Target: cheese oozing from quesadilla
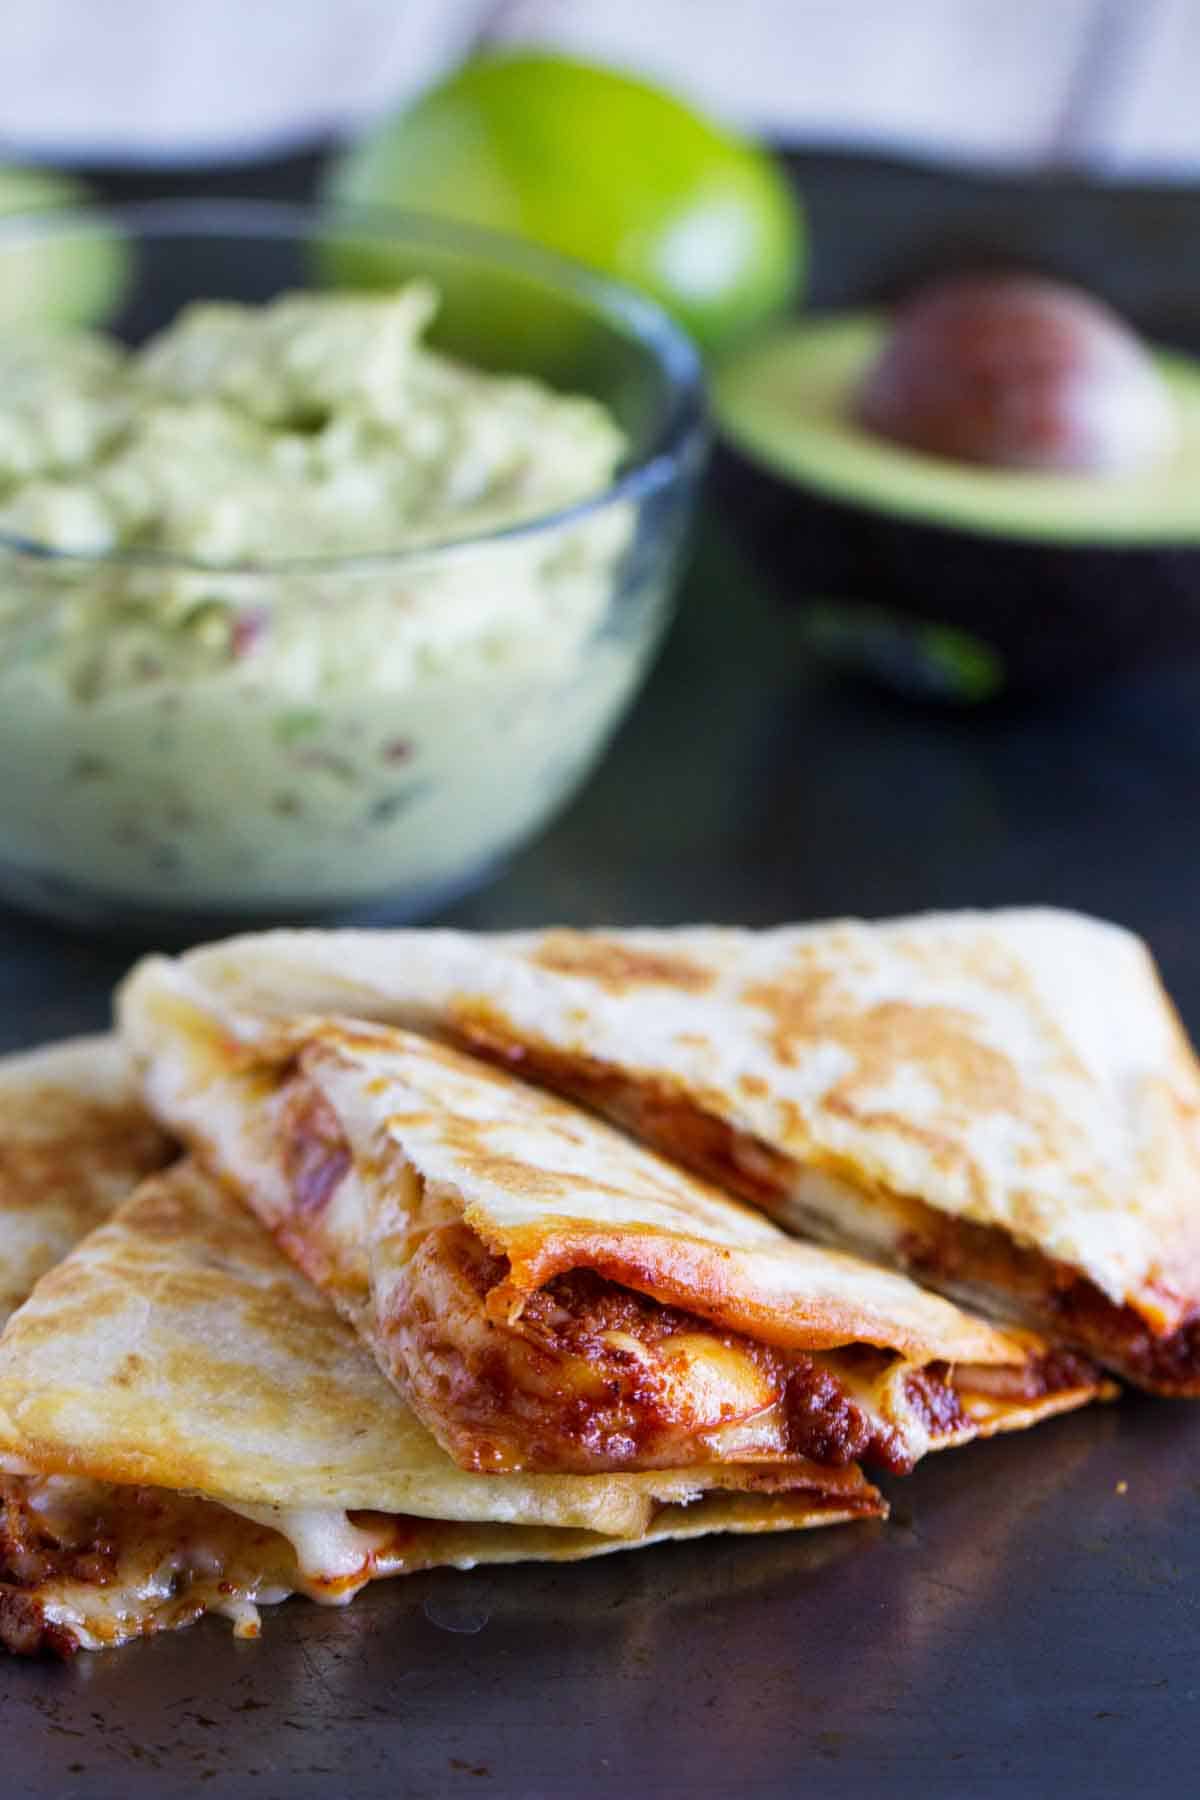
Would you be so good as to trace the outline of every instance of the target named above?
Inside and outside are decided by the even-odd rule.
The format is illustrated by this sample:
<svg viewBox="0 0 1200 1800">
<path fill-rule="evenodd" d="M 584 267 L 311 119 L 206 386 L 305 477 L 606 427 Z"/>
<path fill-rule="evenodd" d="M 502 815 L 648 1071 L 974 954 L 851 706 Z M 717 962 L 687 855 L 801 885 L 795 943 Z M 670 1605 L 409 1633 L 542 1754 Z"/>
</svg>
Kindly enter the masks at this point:
<svg viewBox="0 0 1200 1800">
<path fill-rule="evenodd" d="M 903 1472 L 925 1453 L 1084 1403 L 1103 1389 L 1087 1362 L 985 1324 L 895 1275 L 792 1239 L 767 1220 L 637 1145 L 591 1116 L 420 1035 L 336 1020 L 301 1020 L 243 1035 L 190 1001 L 170 965 L 156 964 L 127 1013 L 151 1105 L 255 1209 L 283 1247 L 348 1318 L 438 1442 L 464 1470 L 591 1472 L 799 1458 L 835 1468 L 860 1459 Z"/>
<path fill-rule="evenodd" d="M 326 1605 L 347 1605 L 370 1581 L 439 1568 L 468 1571 L 482 1564 L 583 1561 L 618 1551 L 718 1534 L 757 1535 L 855 1522 L 887 1514 L 879 1495 L 858 1473 L 845 1480 L 845 1491 L 779 1494 L 709 1490 L 693 1500 L 656 1505 L 646 1529 L 634 1539 L 583 1529 L 334 1513 L 322 1514 L 316 1555 L 310 1527 L 284 1511 L 276 1524 L 259 1523 L 250 1512 L 166 1490 L 90 1482 L 76 1477 L 0 1476 L 0 1645 L 14 1654 L 72 1656 L 78 1651 L 116 1648 L 137 1638 L 186 1627 L 209 1613 L 230 1620 L 235 1635 L 246 1640 L 261 1636 L 260 1609 L 299 1594 Z M 365 1537 L 371 1546 L 340 1573 Z"/>
<path fill-rule="evenodd" d="M 925 915 L 877 924 L 844 921 L 755 932 L 721 928 L 528 933 L 483 938 L 452 932 L 273 933 L 206 947 L 183 959 L 189 976 L 228 1006 L 264 1015 L 336 1009 L 444 1033 L 608 1114 L 666 1154 L 768 1212 L 786 1228 L 891 1264 L 996 1317 L 1014 1319 L 1094 1357 L 1131 1381 L 1165 1393 L 1200 1393 L 1200 1067 L 1143 945 L 1125 930 L 1079 915 L 1046 909 Z"/>
<path fill-rule="evenodd" d="M 325 1603 L 343 1604 L 371 1579 L 428 1568 L 523 1560 L 569 1560 L 710 1531 L 758 1533 L 884 1516 L 884 1502 L 858 1470 L 755 1464 L 600 1477 L 466 1475 L 444 1455 L 382 1376 L 358 1340 L 235 1198 L 186 1161 L 149 1180 L 38 1284 L 0 1339 L 0 1643 L 19 1653 L 99 1648 L 189 1623 L 207 1611 L 229 1616 L 240 1636 L 258 1635 L 258 1606 L 300 1592 Z"/>
</svg>

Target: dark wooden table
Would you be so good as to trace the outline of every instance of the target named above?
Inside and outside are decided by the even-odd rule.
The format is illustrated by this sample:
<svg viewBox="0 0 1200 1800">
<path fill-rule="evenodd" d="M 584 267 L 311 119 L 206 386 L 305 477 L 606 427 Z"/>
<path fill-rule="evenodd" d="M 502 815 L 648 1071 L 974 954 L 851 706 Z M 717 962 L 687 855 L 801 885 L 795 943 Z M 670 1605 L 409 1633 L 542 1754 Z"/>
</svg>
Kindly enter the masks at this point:
<svg viewBox="0 0 1200 1800">
<path fill-rule="evenodd" d="M 260 1644 L 236 1645 L 222 1623 L 68 1667 L 0 1667 L 6 1796 L 289 1795 L 759 1796 L 888 1794 L 909 1797 L 1192 1791 L 1200 1748 L 1200 1412 L 1132 1399 L 1016 1439 L 935 1458 L 893 1489 L 894 1522 L 764 1542 L 676 1547 L 573 1569 L 431 1574 L 370 1592 L 344 1613 L 293 1603 L 269 1615 Z M 568 813 L 494 885 L 447 917 L 472 927 L 568 922 L 768 921 L 1031 901 L 1077 906 L 1121 920 L 1149 937 L 1190 1027 L 1199 1033 L 1200 673 L 1173 669 L 1057 706 L 961 715 L 921 711 L 832 681 L 807 659 L 795 616 L 773 604 L 717 495 L 698 535 L 676 626 L 653 679 L 602 768 Z M 1194 194 L 963 180 L 839 157 L 802 164 L 818 230 L 817 290 L 826 301 L 884 291 L 973 232 L 1016 253 L 1056 244 L 1067 271 L 1097 280 L 1169 336 L 1196 338 L 1184 225 L 1200 213 Z M 99 1023 L 128 951 L 0 917 L 0 1046 L 21 1046 Z M 277 177 L 292 192 L 306 169 Z"/>
</svg>

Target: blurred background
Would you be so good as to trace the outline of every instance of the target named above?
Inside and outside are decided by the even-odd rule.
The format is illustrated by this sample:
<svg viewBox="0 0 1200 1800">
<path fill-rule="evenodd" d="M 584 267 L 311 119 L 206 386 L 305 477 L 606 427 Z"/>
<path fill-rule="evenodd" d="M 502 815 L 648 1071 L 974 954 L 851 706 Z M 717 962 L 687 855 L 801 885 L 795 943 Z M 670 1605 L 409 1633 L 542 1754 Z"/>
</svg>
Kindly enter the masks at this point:
<svg viewBox="0 0 1200 1800">
<path fill-rule="evenodd" d="M 67 172 L 61 194 L 0 189 L 0 202 L 19 208 L 84 191 L 108 202 L 175 194 L 348 202 L 466 216 L 548 244 L 657 297 L 698 340 L 715 415 L 715 451 L 665 652 L 605 761 L 555 827 L 455 918 L 478 925 L 715 917 L 750 921 L 1032 899 L 1080 905 L 1141 927 L 1200 1009 L 1200 954 L 1192 924 L 1200 618 L 1200 218 L 1200 6 L 1189 0 L 512 0 L 10 0 L 0 12 L 0 164 Z M 1179 404 L 1167 450 L 1122 486 L 1090 471 L 968 470 L 900 433 L 919 462 L 904 504 L 847 470 L 835 495 L 803 443 L 804 410 L 840 354 L 823 321 L 882 351 L 894 312 L 931 280 L 999 268 L 1069 283 L 1104 310 L 1094 373 L 1151 361 Z M 767 366 L 742 383 L 759 345 L 779 339 L 810 358 L 794 379 Z M 888 456 L 839 389 L 844 417 L 882 482 Z M 518 58 L 498 82 L 485 72 L 496 54 Z M 796 407 L 790 421 L 769 417 L 776 398 Z"/>
<path fill-rule="evenodd" d="M 347 133 L 406 99 L 482 45 L 549 45 L 644 72 L 744 128 L 792 145 L 855 146 L 1014 167 L 1085 167 L 1119 175 L 1187 177 L 1200 162 L 1195 99 L 1200 13 L 1191 0 L 832 0 L 561 0 L 208 0 L 6 0 L 3 23 L 5 80 L 0 101 L 0 136 L 13 154 L 83 164 L 195 165 L 276 156 Z"/>
<path fill-rule="evenodd" d="M 443 213 L 533 238 L 652 294 L 697 338 L 712 367 L 780 319 L 902 303 L 935 277 L 1011 268 L 1072 283 L 1159 346 L 1200 349 L 1200 254 L 1194 251 L 1200 140 L 1194 96 L 1200 57 L 1200 7 L 1188 0 L 703 0 L 205 0 L 9 0 L 3 11 L 0 162 L 76 172 L 103 199 L 245 194 Z M 1079 554 L 1013 566 L 1034 600 L 1001 624 L 978 556 L 927 602 L 920 589 L 948 546 L 929 542 L 898 558 L 880 538 L 878 497 L 838 536 L 812 511 L 813 471 L 795 443 L 782 446 L 793 499 L 806 507 L 804 541 L 779 542 L 764 483 L 739 481 L 746 461 L 777 474 L 786 421 L 743 417 L 746 382 L 729 403 L 716 382 L 723 446 L 715 481 L 733 491 L 758 564 L 788 599 L 804 600 L 813 653 L 927 698 L 1063 685 L 1200 645 L 1200 602 L 1187 579 L 1140 554 L 1127 573 L 1151 595 L 1142 615 L 1132 601 L 1091 640 L 1077 575 L 1098 586 Z M 1092 486 L 1093 515 L 1116 495 L 1099 571 L 1132 596 L 1120 559 L 1197 535 L 1163 457 L 1135 495 Z M 1067 401 L 1020 387 L 1051 340 L 1026 338 L 993 405 L 1078 414 L 1110 405 L 1102 386 Z M 931 666 L 905 625 L 911 612 L 957 629 L 983 623 L 984 659 Z M 1029 510 L 1004 469 L 991 484 L 1013 500 L 1003 536 L 1021 539 L 1034 515 L 1074 501 L 1045 482 Z M 62 193 L 0 182 L 0 204 L 22 209 Z M 1035 614 L 1052 625 L 1031 657 L 1027 624 Z M 929 454 L 903 424 L 876 434 Z M 962 472 L 943 467 L 942 522 Z M 1092 543 L 1096 520 L 1069 525 L 1072 545 Z M 871 620 L 830 613 L 848 601 L 876 608 Z M 954 367 L 961 396 L 981 373 Z M 515 59 L 507 75 L 486 73 L 497 57 Z M 997 647 L 996 678 L 976 679 Z"/>
</svg>

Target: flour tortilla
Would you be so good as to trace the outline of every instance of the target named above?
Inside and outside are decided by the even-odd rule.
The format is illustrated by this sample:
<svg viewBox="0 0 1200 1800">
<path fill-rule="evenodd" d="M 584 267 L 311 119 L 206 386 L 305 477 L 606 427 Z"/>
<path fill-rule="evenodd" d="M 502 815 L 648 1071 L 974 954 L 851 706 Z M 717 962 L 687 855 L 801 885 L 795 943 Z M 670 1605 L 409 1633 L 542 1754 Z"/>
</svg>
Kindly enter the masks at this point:
<svg viewBox="0 0 1200 1800">
<path fill-rule="evenodd" d="M 221 1610 L 248 1636 L 257 1633 L 256 1605 L 298 1590 L 322 1601 L 346 1601 L 369 1579 L 433 1566 L 531 1558 L 562 1560 L 704 1531 L 771 1531 L 883 1515 L 883 1502 L 857 1470 L 741 1466 L 610 1477 L 487 1477 L 464 1474 L 442 1453 L 385 1381 L 354 1335 L 232 1196 L 186 1160 L 148 1181 L 44 1278 L 10 1320 L 0 1347 L 0 1640 L 16 1650 L 98 1648 Z"/>
<path fill-rule="evenodd" d="M 123 1200 L 142 1177 L 163 1166 L 176 1153 L 172 1142 L 144 1108 L 123 1050 L 114 1037 L 95 1036 L 61 1042 L 39 1050 L 0 1058 L 0 1325 L 27 1296 L 35 1282 Z"/>
<path fill-rule="evenodd" d="M 183 959 L 188 975 L 229 1007 L 251 1013 L 340 1012 L 441 1032 L 587 1102 L 801 1233 L 902 1268 L 968 1304 L 1082 1347 L 1131 1380 L 1167 1393 L 1200 1393 L 1200 1070 L 1144 944 L 1116 925 L 1053 909 L 1003 909 L 994 913 L 935 913 L 879 923 L 844 920 L 759 931 L 694 926 L 672 931 L 547 931 L 484 937 L 458 932 L 270 932 L 206 946 Z"/>
<path fill-rule="evenodd" d="M 205 947 L 183 959 L 188 976 L 231 1009 L 264 1014 L 334 1011 L 442 1032 L 611 1114 L 668 1153 L 769 1211 L 788 1228 L 912 1270 L 924 1283 L 1082 1347 L 1140 1384 L 1170 1392 L 1200 1393 L 1200 1068 L 1143 943 L 1121 928 L 1069 911 L 1015 909 L 926 915 L 875 924 L 852 920 L 758 931 L 704 927 L 674 930 L 548 931 L 489 937 L 442 931 L 272 933 Z"/>
<path fill-rule="evenodd" d="M 330 1296 L 437 1439 L 464 1468 L 591 1469 L 661 1466 L 696 1449 L 722 1460 L 769 1452 L 837 1463 L 851 1454 L 904 1470 L 929 1450 L 1027 1424 L 1098 1396 L 1103 1387 L 1085 1363 L 1047 1359 L 1046 1344 L 1026 1333 L 1003 1332 L 889 1271 L 791 1238 L 776 1225 L 584 1112 L 455 1050 L 408 1031 L 328 1018 L 261 1021 L 223 1009 L 186 968 L 161 959 L 143 965 L 122 996 L 123 1025 L 154 1111 L 256 1211 L 286 1251 Z M 649 1314 L 620 1296 L 640 1295 L 657 1309 Z"/>
</svg>

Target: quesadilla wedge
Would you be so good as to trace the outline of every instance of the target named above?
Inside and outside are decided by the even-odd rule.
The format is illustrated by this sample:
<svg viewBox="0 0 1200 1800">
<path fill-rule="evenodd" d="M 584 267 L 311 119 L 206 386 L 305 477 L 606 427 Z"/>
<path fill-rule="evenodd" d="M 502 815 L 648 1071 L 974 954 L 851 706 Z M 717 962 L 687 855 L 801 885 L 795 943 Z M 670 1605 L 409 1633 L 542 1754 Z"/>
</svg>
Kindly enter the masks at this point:
<svg viewBox="0 0 1200 1800">
<path fill-rule="evenodd" d="M 463 1469 L 590 1472 L 800 1458 L 833 1468 L 859 1459 L 904 1472 L 924 1453 L 1080 1405 L 1103 1388 L 1084 1360 L 988 1325 L 894 1274 L 790 1238 L 768 1220 L 646 1150 L 595 1117 L 452 1049 L 406 1031 L 329 1018 L 241 1024 L 198 1005 L 179 967 L 158 960 L 127 989 L 123 1012 L 150 1106 L 220 1178 L 231 1183 L 313 1281 L 325 1290 L 438 1441 Z"/>
<path fill-rule="evenodd" d="M 332 1008 L 441 1030 L 607 1113 L 678 1161 L 719 1182 L 794 1230 L 892 1264 L 995 1316 L 1017 1320 L 1088 1353 L 1133 1383 L 1168 1394 L 1200 1395 L 1200 1068 L 1144 945 L 1125 930 L 1074 913 L 1035 909 L 932 915 L 876 924 L 846 921 L 771 930 L 557 931 L 482 939 L 450 932 L 280 933 L 209 947 L 186 959 L 189 973 L 232 1003 L 261 1012 Z"/>
<path fill-rule="evenodd" d="M 98 1036 L 61 1042 L 43 1049 L 0 1058 L 0 1324 L 27 1295 L 37 1279 L 67 1253 L 74 1243 L 104 1219 L 143 1176 L 163 1166 L 177 1150 L 142 1105 L 124 1053 L 115 1038 Z"/>
<path fill-rule="evenodd" d="M 442 1453 L 381 1375 L 354 1335 L 238 1202 L 188 1162 L 151 1179 L 43 1279 L 0 1337 L 0 1642 L 16 1652 L 104 1647 L 221 1612 L 242 1636 L 258 1635 L 257 1606 L 299 1591 L 324 1602 L 344 1603 L 370 1579 L 444 1564 L 575 1559 L 674 1537 L 790 1529 L 885 1515 L 882 1499 L 855 1468 L 740 1466 L 599 1477 L 465 1475 Z"/>
</svg>

